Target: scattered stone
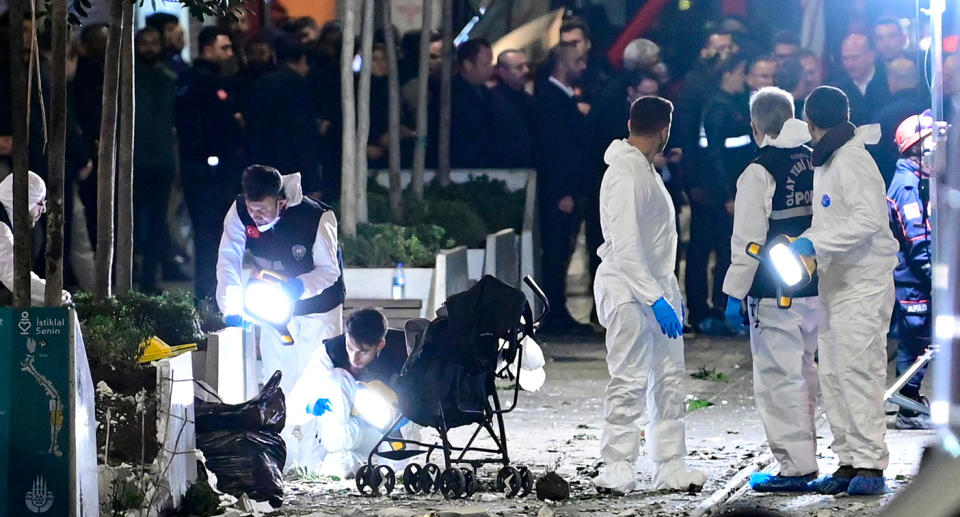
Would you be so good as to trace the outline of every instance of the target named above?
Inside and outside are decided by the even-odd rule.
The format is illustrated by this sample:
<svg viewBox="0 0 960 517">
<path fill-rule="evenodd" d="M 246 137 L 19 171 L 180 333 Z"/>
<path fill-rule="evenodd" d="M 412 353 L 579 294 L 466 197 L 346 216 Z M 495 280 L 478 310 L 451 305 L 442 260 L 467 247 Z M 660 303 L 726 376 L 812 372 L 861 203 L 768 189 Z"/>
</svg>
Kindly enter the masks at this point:
<svg viewBox="0 0 960 517">
<path fill-rule="evenodd" d="M 551 506 L 544 504 L 537 513 L 537 517 L 554 517 L 555 512 Z"/>
<path fill-rule="evenodd" d="M 617 517 L 634 517 L 638 515 L 637 511 L 634 509 L 629 509 L 631 510 L 626 510 L 621 512 L 617 514 Z"/>
<path fill-rule="evenodd" d="M 536 480 L 536 495 L 539 500 L 544 500 L 548 499 L 554 501 L 560 501 L 568 499 L 570 495 L 569 483 L 555 472 L 550 472 Z"/>
</svg>

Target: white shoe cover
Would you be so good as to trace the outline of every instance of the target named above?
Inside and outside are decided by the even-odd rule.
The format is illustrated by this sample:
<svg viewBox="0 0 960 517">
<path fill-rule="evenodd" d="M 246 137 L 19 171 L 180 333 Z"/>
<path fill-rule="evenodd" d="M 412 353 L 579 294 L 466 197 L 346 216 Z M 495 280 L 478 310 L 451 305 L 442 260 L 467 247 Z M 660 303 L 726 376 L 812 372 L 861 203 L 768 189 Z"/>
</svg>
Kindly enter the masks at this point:
<svg viewBox="0 0 960 517">
<path fill-rule="evenodd" d="M 682 459 L 673 459 L 666 462 L 658 464 L 653 481 L 653 488 L 657 490 L 686 490 L 692 485 L 702 487 L 708 477 L 702 471 L 687 469 Z"/>
<path fill-rule="evenodd" d="M 626 494 L 638 489 L 634 467 L 629 462 L 622 461 L 609 465 L 604 465 L 600 470 L 599 475 L 592 480 L 594 486 L 600 489 L 610 490 L 617 493 Z"/>
<path fill-rule="evenodd" d="M 359 469 L 361 462 L 360 456 L 350 451 L 327 454 L 320 469 L 320 474 L 343 479 L 353 479 L 357 470 Z"/>
</svg>

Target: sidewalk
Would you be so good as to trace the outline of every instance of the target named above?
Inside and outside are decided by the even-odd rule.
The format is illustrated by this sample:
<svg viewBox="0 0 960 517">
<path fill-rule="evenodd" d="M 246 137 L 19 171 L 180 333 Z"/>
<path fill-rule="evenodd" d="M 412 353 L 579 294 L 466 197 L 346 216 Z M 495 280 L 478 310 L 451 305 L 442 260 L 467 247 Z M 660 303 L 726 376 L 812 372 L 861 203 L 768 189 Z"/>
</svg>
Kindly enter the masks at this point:
<svg viewBox="0 0 960 517">
<path fill-rule="evenodd" d="M 604 497 L 597 495 L 590 482 L 598 467 L 602 393 L 608 378 L 601 341 L 541 343 L 548 358 L 546 383 L 539 393 L 521 393 L 519 408 L 506 418 L 512 464 L 529 466 L 537 476 L 552 468 L 571 483 L 571 500 L 557 505 L 545 505 L 532 495 L 522 499 L 509 499 L 489 492 L 495 470 L 481 471 L 480 479 L 486 490 L 465 501 L 444 501 L 441 496 L 407 496 L 399 485 L 390 497 L 370 498 L 358 496 L 353 481 L 289 482 L 283 514 L 298 515 L 410 516 L 441 512 L 445 515 L 625 515 L 668 516 L 689 514 L 741 469 L 767 450 L 752 396 L 749 344 L 744 340 L 687 338 L 687 374 L 696 373 L 702 366 L 728 377 L 720 382 L 687 378 L 687 393 L 714 405 L 690 412 L 687 418 L 688 463 L 707 472 L 710 478 L 702 493 L 694 495 L 642 492 L 624 497 Z M 762 495 L 749 492 L 730 506 L 759 507 L 787 511 L 791 515 L 868 515 L 874 513 L 911 479 L 917 467 L 923 444 L 932 438 L 932 432 L 905 432 L 890 430 L 887 435 L 892 461 L 887 473 L 891 493 L 879 497 L 781 496 Z M 831 436 L 825 423 L 820 432 L 821 472 L 830 472 L 836 467 L 828 446 Z M 652 476 L 652 463 L 641 457 L 640 483 L 648 484 Z"/>
</svg>

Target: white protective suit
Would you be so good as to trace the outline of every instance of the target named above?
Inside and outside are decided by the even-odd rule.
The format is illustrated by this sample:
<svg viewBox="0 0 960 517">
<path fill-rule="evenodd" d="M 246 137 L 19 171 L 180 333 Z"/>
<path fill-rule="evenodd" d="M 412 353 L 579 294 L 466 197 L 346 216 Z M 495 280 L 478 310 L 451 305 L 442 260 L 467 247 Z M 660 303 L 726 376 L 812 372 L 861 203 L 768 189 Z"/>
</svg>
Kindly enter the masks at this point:
<svg viewBox="0 0 960 517">
<path fill-rule="evenodd" d="M 14 270 L 14 237 L 11 226 L 0 223 L 0 283 L 9 290 L 13 292 Z M 34 207 L 46 198 L 46 187 L 43 179 L 34 172 L 28 171 L 28 207 Z M 9 173 L 0 183 L 0 210 L 4 210 L 9 220 L 13 222 L 13 175 Z M 30 275 L 31 291 L 31 303 L 35 306 L 42 306 L 45 302 L 45 280 L 40 278 L 37 274 L 31 271 Z M 69 302 L 70 296 L 67 291 L 63 291 L 61 299 L 65 303 Z"/>
<path fill-rule="evenodd" d="M 262 361 L 262 381 L 266 381 L 277 370 L 282 371 L 281 388 L 285 394 L 290 394 L 297 381 L 303 374 L 315 351 L 323 349 L 323 340 L 342 334 L 342 305 L 322 314 L 312 314 L 293 317 L 288 326 L 294 341 L 294 346 L 283 346 L 276 331 L 266 326 L 260 327 L 260 350 Z M 225 218 L 223 235 L 220 242 L 217 269 L 217 302 L 224 315 L 240 314 L 243 308 L 241 275 L 246 239 L 245 227 L 241 221 L 234 202 Z M 336 282 L 340 275 L 337 253 L 337 221 L 333 211 L 327 211 L 322 215 L 312 250 L 314 269 L 297 277 L 303 281 L 304 289 L 301 299 L 316 296 Z M 300 173 L 283 176 L 283 185 L 289 207 L 302 203 L 303 196 L 300 183 Z M 268 231 L 275 223 L 257 228 L 261 231 Z"/>
<path fill-rule="evenodd" d="M 600 197 L 600 215 L 604 242 L 597 251 L 601 261 L 595 279 L 594 289 L 599 319 L 606 328 L 607 363 L 611 378 L 604 395 L 604 427 L 601 440 L 601 454 L 605 464 L 594 482 L 597 486 L 625 493 L 638 489 L 635 474 L 640 445 L 640 423 L 646 405 L 649 412 L 647 435 L 650 456 L 657 465 L 655 488 L 685 489 L 691 484 L 702 485 L 706 478 L 701 472 L 685 470 L 683 459 L 686 453 L 683 419 L 685 411 L 683 380 L 685 373 L 682 338 L 670 339 L 661 332 L 650 305 L 663 296 L 674 308 L 682 322 L 682 302 L 674 268 L 677 239 L 674 206 L 661 178 L 643 154 L 624 139 L 611 142 L 605 154 L 605 162 L 609 165 L 602 182 Z"/>
<path fill-rule="evenodd" d="M 750 337 L 753 360 L 753 378 L 755 399 L 771 450 L 779 463 L 781 476 L 800 476 L 817 472 L 815 414 L 818 385 L 815 355 L 817 348 L 817 329 L 822 316 L 821 304 L 817 297 L 795 298 L 790 309 L 779 309 L 774 298 L 755 299 L 750 297 L 748 301 L 750 320 Z M 731 242 L 731 264 L 724 279 L 723 292 L 732 298 L 744 300 L 752 286 L 760 262 L 745 253 L 748 242 L 763 243 L 767 237 L 776 184 L 773 176 L 760 164 L 752 163 L 743 172 L 737 182 L 733 231 Z M 777 138 L 765 137 L 759 147 L 795 148 L 811 140 L 807 124 L 797 119 L 788 119 Z"/>
<path fill-rule="evenodd" d="M 819 373 L 825 408 L 834 437 L 832 447 L 841 464 L 860 469 L 884 469 L 888 463 L 888 452 L 884 441 L 885 421 L 883 396 L 886 376 L 886 338 L 895 298 L 893 275 L 899 247 L 890 230 L 884 182 L 873 159 L 863 146 L 879 142 L 881 128 L 875 124 L 858 127 L 852 139 L 842 146 L 821 166 L 815 167 L 812 226 L 801 236 L 810 240 L 815 248 L 819 275 L 819 293 L 826 312 L 826 318 L 819 335 Z"/>
</svg>

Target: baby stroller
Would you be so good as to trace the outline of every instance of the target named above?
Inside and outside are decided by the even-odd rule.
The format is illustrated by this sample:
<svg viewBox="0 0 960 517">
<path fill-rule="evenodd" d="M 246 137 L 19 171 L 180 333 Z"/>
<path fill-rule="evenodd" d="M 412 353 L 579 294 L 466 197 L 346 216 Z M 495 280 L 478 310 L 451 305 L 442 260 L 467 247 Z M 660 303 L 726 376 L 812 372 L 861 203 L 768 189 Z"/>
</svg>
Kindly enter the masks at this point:
<svg viewBox="0 0 960 517">
<path fill-rule="evenodd" d="M 533 334 L 538 322 L 549 309 L 544 293 L 530 276 L 523 280 L 542 302 L 544 309 L 536 320 L 523 293 L 491 276 L 484 276 L 473 288 L 449 297 L 435 319 L 426 327 L 401 371 L 396 384 L 401 413 L 380 439 L 356 474 L 356 486 L 362 495 L 390 494 L 396 483 L 395 473 L 389 465 L 373 465 L 374 455 L 397 462 L 426 453 L 425 464 L 409 463 L 403 471 L 403 486 L 409 494 L 441 492 L 447 500 L 469 497 L 478 489 L 476 470 L 484 464 L 503 464 L 496 477 L 496 489 L 509 497 L 528 495 L 533 487 L 533 474 L 528 468 L 510 466 L 503 415 L 516 408 L 520 386 L 517 368 L 510 407 L 502 407 L 495 384 L 495 376 L 505 371 L 522 353 L 522 339 Z M 429 443 L 395 437 L 393 431 L 405 420 L 436 429 L 440 442 Z M 477 426 L 463 447 L 453 446 L 447 437 L 450 429 L 468 425 Z M 483 430 L 492 439 L 494 446 L 480 447 L 474 443 Z M 430 459 L 435 451 L 443 451 L 443 469 Z M 389 443 L 389 450 L 380 452 L 380 444 Z M 497 372 L 497 366 L 500 359 L 507 365 Z M 408 445 L 417 445 L 419 450 L 409 450 Z"/>
</svg>

